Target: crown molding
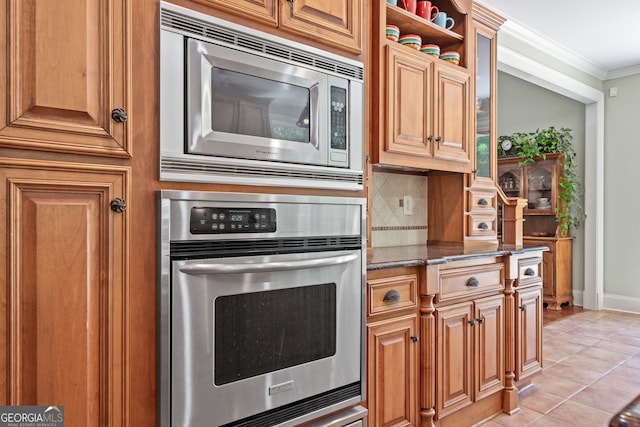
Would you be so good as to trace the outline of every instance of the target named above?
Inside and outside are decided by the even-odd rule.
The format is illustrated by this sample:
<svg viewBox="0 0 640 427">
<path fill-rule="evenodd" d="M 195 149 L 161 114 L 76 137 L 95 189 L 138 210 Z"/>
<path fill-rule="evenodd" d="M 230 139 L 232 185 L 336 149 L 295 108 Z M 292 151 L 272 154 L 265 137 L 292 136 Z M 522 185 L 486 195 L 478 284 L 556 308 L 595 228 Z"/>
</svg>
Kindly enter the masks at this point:
<svg viewBox="0 0 640 427">
<path fill-rule="evenodd" d="M 556 42 L 544 36 L 537 32 L 533 31 L 514 21 L 507 19 L 500 29 L 500 33 L 508 34 L 510 36 L 566 64 L 591 75 L 602 81 L 607 77 L 607 70 L 603 69 L 580 55 L 560 45 Z"/>
<path fill-rule="evenodd" d="M 611 70 L 607 74 L 605 80 L 609 80 L 619 78 L 640 74 L 640 64 L 632 66 Z"/>
</svg>

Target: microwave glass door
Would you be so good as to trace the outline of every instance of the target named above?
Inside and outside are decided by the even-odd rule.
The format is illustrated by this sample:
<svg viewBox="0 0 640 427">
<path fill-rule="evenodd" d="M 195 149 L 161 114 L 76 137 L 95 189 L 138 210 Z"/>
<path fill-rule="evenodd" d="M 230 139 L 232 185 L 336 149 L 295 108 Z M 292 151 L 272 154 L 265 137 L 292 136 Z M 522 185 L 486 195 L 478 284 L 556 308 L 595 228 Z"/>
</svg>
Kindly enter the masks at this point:
<svg viewBox="0 0 640 427">
<path fill-rule="evenodd" d="M 188 132 L 187 153 L 194 154 L 317 165 L 326 165 L 328 161 L 328 125 L 329 85 L 327 76 L 319 72 L 217 45 L 191 39 L 188 42 Z"/>
<path fill-rule="evenodd" d="M 306 143 L 310 143 L 309 123 L 310 89 L 292 84 L 254 76 L 218 67 L 211 67 L 211 121 L 213 131 Z"/>
</svg>

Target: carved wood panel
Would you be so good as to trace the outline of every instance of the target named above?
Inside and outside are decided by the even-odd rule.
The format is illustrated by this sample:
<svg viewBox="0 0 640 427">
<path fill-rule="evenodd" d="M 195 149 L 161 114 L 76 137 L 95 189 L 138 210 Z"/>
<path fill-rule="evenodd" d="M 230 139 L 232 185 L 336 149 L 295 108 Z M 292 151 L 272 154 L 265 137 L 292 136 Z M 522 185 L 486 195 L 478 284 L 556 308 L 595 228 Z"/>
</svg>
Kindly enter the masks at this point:
<svg viewBox="0 0 640 427">
<path fill-rule="evenodd" d="M 111 211 L 110 202 L 115 196 L 126 200 L 129 192 L 128 168 L 50 162 L 0 159 L 0 199 L 6 202 L 0 213 L 0 233 L 3 243 L 0 247 L 0 257 L 7 260 L 0 268 L 0 311 L 5 314 L 0 320 L 0 382 L 7 386 L 0 388 L 0 405 L 64 405 L 67 424 L 82 426 L 125 425 L 125 413 L 128 405 L 126 364 L 127 356 L 128 229 L 127 212 L 118 214 Z"/>
<path fill-rule="evenodd" d="M 0 21 L 6 29 L 0 33 L 0 146 L 6 147 L 118 157 L 130 157 L 130 118 L 123 122 L 114 121 L 112 111 L 119 108 L 128 114 L 130 110 L 130 47 L 131 35 L 130 0 L 71 0 L 47 1 L 24 0 L 0 0 Z"/>
</svg>

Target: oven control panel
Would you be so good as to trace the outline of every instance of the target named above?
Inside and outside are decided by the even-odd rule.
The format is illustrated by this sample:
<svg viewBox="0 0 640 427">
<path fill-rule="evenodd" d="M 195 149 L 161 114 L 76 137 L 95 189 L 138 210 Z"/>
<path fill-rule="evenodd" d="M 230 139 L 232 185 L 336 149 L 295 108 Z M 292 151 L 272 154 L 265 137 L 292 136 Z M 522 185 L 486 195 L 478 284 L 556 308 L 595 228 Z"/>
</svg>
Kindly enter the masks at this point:
<svg viewBox="0 0 640 427">
<path fill-rule="evenodd" d="M 274 208 L 246 208 L 192 207 L 190 214 L 190 230 L 192 234 L 221 234 L 244 233 L 270 233 L 276 231 L 276 213 Z"/>
</svg>

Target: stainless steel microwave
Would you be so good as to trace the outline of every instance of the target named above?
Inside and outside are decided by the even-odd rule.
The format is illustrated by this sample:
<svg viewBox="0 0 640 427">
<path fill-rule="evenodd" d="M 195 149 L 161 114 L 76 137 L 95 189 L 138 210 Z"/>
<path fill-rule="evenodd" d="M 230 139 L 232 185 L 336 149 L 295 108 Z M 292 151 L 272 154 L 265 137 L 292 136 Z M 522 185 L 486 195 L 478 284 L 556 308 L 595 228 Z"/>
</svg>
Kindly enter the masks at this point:
<svg viewBox="0 0 640 427">
<path fill-rule="evenodd" d="M 168 3 L 161 2 L 160 67 L 160 179 L 167 180 L 346 189 L 363 189 L 363 64 L 356 61 L 225 21 Z"/>
</svg>

